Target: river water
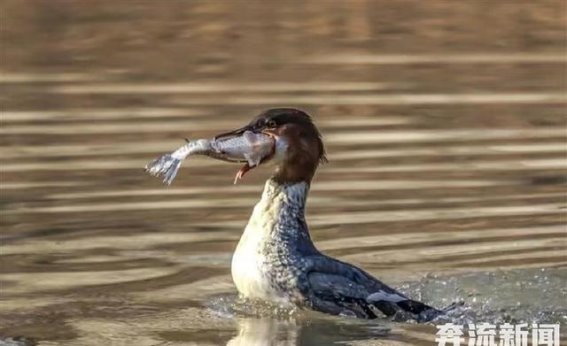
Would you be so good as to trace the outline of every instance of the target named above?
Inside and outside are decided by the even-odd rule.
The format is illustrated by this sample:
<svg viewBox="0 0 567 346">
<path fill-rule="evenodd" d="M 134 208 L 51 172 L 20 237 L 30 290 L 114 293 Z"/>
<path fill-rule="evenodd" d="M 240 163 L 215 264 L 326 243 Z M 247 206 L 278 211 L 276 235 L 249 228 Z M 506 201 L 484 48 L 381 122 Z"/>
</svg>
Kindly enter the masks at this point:
<svg viewBox="0 0 567 346">
<path fill-rule="evenodd" d="M 250 306 L 238 301 L 230 276 L 230 257 L 270 171 L 267 167 L 254 170 L 238 185 L 231 185 L 236 166 L 204 158 L 185 163 L 172 187 L 165 187 L 142 171 L 147 161 L 182 144 L 182 139 L 205 137 L 238 127 L 262 110 L 277 106 L 297 106 L 311 113 L 324 135 L 330 161 L 315 176 L 308 204 L 308 220 L 316 245 L 328 254 L 356 264 L 408 294 L 438 307 L 462 300 L 466 306 L 450 319 L 454 322 L 560 323 L 567 330 L 567 277 L 566 198 L 567 176 L 565 3 L 558 1 L 451 2 L 445 1 L 296 1 L 268 4 L 257 1 L 36 1 L 2 0 L 0 97 L 2 104 L 0 148 L 2 160 L 0 337 L 23 337 L 29 345 L 434 345 L 436 326 L 386 321 L 362 321 L 269 307 Z"/>
</svg>

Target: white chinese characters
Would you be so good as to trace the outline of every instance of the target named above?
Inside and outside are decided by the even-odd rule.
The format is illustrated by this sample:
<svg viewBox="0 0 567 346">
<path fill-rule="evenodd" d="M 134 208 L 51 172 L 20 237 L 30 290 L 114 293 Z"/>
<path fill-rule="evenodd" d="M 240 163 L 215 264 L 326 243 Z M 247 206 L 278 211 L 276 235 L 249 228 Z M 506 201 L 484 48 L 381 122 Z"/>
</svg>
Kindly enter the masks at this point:
<svg viewBox="0 0 567 346">
<path fill-rule="evenodd" d="M 559 324 L 538 324 L 534 323 L 530 326 L 526 323 L 514 325 L 507 323 L 497 326 L 489 323 L 471 324 L 467 325 L 468 338 L 464 337 L 465 326 L 451 323 L 437 326 L 437 331 L 435 340 L 438 346 L 458 346 L 462 345 L 475 346 L 528 346 L 529 337 L 531 328 L 531 345 L 537 346 L 541 345 L 548 346 L 559 346 L 560 328 Z"/>
</svg>

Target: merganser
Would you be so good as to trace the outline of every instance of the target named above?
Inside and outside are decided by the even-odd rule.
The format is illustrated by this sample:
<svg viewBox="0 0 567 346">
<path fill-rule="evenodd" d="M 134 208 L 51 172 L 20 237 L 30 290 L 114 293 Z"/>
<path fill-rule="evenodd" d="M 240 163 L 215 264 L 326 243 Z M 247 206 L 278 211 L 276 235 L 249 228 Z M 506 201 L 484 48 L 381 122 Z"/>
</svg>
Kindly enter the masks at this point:
<svg viewBox="0 0 567 346">
<path fill-rule="evenodd" d="M 320 163 L 327 161 L 322 136 L 309 115 L 302 110 L 290 108 L 276 108 L 263 112 L 242 128 L 218 136 L 235 136 L 248 131 L 267 134 L 275 139 L 275 147 L 271 156 L 263 160 L 262 164 L 270 162 L 276 166 L 273 176 L 267 180 L 261 199 L 256 205 L 232 258 L 231 271 L 233 280 L 241 297 L 280 303 L 290 303 L 298 307 L 335 315 L 346 315 L 370 319 L 383 315 L 391 317 L 400 315 L 420 321 L 429 321 L 448 310 L 439 310 L 408 297 L 378 280 L 360 268 L 330 257 L 319 251 L 312 242 L 305 218 L 305 206 L 312 179 Z M 237 174 L 238 179 L 251 168 L 246 165 Z"/>
</svg>

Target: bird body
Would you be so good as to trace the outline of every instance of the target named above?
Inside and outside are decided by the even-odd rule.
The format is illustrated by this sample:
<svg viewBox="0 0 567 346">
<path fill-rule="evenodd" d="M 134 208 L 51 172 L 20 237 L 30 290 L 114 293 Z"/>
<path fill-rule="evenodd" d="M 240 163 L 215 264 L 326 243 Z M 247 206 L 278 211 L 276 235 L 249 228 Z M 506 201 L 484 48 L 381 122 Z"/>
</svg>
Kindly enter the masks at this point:
<svg viewBox="0 0 567 346">
<path fill-rule="evenodd" d="M 329 257 L 318 251 L 311 240 L 304 215 L 306 201 L 310 185 L 305 182 L 282 184 L 271 178 L 266 183 L 261 199 L 255 207 L 234 254 L 231 265 L 233 281 L 242 297 L 294 305 L 336 315 L 346 315 L 364 318 L 375 318 L 382 314 L 391 316 L 408 311 L 413 318 L 426 321 L 441 312 L 426 305 L 410 299 L 356 267 Z"/>
<path fill-rule="evenodd" d="M 249 158 L 248 154 L 254 154 L 254 163 L 247 162 L 236 174 L 235 182 L 253 168 L 265 163 L 273 163 L 276 168 L 273 175 L 266 183 L 261 199 L 256 205 L 234 253 L 231 266 L 232 277 L 239 294 L 246 298 L 293 305 L 335 315 L 347 315 L 362 318 L 376 318 L 382 315 L 393 317 L 399 316 L 412 318 L 421 321 L 428 321 L 448 310 L 439 310 L 409 298 L 355 266 L 330 257 L 317 250 L 311 239 L 305 216 L 305 207 L 312 179 L 320 163 L 326 162 L 325 150 L 321 135 L 309 115 L 299 109 L 285 108 L 275 108 L 260 114 L 242 128 L 218 135 L 213 141 L 227 144 L 224 150 L 210 150 L 208 146 L 204 152 L 213 158 L 224 159 L 227 152 L 238 152 L 238 157 Z M 172 179 L 167 178 L 173 170 L 168 159 L 165 165 L 158 158 L 155 171 L 161 175 L 164 171 L 168 184 Z M 228 144 L 241 142 L 244 137 L 250 138 L 258 136 L 260 146 Z"/>
</svg>

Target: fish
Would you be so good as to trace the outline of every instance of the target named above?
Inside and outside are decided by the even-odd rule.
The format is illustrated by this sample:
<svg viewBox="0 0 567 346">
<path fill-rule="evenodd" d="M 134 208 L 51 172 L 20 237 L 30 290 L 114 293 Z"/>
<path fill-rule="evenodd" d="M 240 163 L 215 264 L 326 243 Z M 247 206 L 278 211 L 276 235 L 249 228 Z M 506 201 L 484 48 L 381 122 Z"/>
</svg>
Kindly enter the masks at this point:
<svg viewBox="0 0 567 346">
<path fill-rule="evenodd" d="M 176 177 L 183 160 L 190 156 L 197 155 L 202 155 L 221 160 L 232 162 L 244 162 L 245 164 L 236 175 L 234 182 L 235 184 L 250 169 L 257 166 L 265 159 L 273 155 L 275 148 L 275 139 L 269 135 L 262 133 L 257 133 L 250 131 L 246 131 L 238 136 L 223 137 L 219 138 L 190 140 L 186 139 L 186 143 L 173 152 L 161 156 L 152 161 L 145 166 L 145 171 L 154 176 L 163 179 L 163 183 L 170 185 Z"/>
</svg>

